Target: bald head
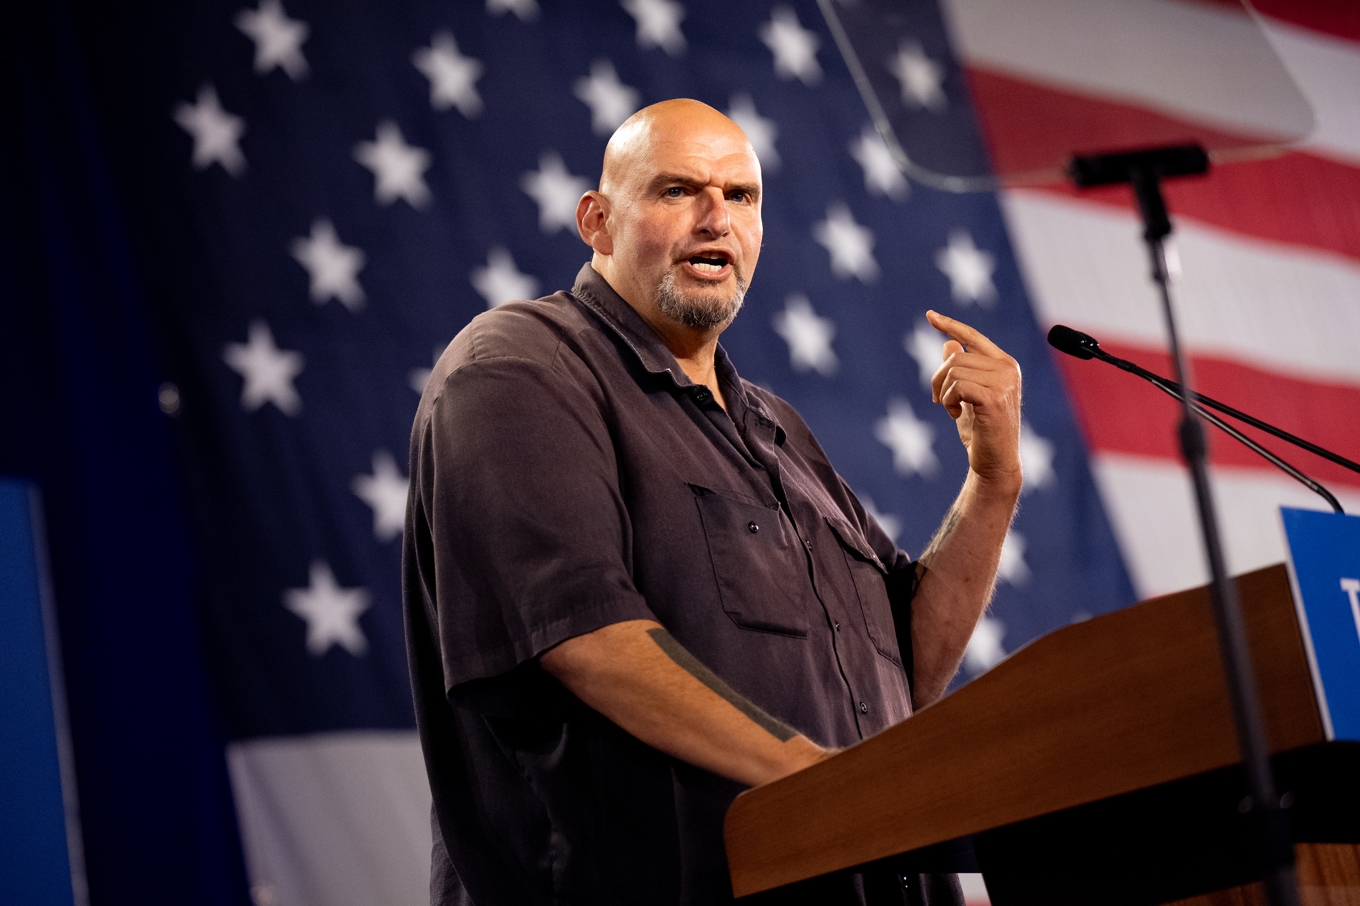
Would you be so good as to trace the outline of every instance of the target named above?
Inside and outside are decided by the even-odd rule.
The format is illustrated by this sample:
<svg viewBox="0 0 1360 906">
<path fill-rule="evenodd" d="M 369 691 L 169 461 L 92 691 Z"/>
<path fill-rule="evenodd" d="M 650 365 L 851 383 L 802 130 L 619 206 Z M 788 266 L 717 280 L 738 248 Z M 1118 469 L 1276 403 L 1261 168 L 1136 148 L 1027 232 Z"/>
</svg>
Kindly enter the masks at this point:
<svg viewBox="0 0 1360 906">
<path fill-rule="evenodd" d="M 735 122 L 714 108 L 697 100 L 680 98 L 660 102 L 641 109 L 628 118 L 614 133 L 607 145 L 603 162 L 599 191 L 607 195 L 630 174 L 637 174 L 638 168 L 654 151 L 699 137 L 709 143 L 729 145 L 748 153 L 760 168 L 753 149 L 745 134 Z"/>
<path fill-rule="evenodd" d="M 694 100 L 678 99 L 652 105 L 633 115 L 615 132 L 606 149 L 599 190 L 587 192 L 578 205 L 577 222 L 581 237 L 593 250 L 592 266 L 615 290 L 665 336 L 670 328 L 712 342 L 737 313 L 758 258 L 762 236 L 760 165 L 748 138 L 734 122 L 713 108 Z"/>
</svg>

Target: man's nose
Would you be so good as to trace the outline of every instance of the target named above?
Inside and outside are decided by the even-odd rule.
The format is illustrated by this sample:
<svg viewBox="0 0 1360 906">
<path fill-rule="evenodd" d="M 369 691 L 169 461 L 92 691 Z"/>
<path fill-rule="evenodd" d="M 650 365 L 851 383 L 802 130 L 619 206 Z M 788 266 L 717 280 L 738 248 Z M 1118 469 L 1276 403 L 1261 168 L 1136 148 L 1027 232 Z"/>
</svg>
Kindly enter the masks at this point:
<svg viewBox="0 0 1360 906">
<path fill-rule="evenodd" d="M 701 193 L 696 230 L 717 237 L 726 235 L 730 230 L 730 220 L 724 195 L 721 189 L 709 188 Z"/>
</svg>

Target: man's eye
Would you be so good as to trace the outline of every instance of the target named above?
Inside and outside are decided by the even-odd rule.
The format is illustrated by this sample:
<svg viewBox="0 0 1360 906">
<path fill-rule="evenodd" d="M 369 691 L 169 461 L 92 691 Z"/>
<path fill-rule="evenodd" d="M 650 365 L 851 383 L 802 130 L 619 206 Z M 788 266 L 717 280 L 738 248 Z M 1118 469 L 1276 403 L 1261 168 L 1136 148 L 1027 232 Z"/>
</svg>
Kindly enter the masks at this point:
<svg viewBox="0 0 1360 906">
<path fill-rule="evenodd" d="M 740 203 L 747 201 L 747 193 L 740 191 L 736 191 L 731 194 L 730 199 L 733 201 Z"/>
<path fill-rule="evenodd" d="M 672 186 L 666 190 L 666 196 L 670 198 L 679 198 L 683 196 L 684 188 Z"/>
</svg>

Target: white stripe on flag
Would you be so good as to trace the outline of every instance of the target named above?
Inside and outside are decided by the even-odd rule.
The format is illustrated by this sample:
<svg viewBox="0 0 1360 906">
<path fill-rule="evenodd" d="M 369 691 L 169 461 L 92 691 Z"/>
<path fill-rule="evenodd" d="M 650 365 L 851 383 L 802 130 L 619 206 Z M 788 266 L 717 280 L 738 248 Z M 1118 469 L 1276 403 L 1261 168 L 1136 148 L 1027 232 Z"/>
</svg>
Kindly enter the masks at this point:
<svg viewBox="0 0 1360 906">
<path fill-rule="evenodd" d="M 955 51 L 969 67 L 979 67 L 1083 94 L 1124 101 L 1231 131 L 1301 137 L 1310 125 L 1308 106 L 1277 64 L 1271 68 L 1270 45 L 1247 14 L 1205 4 L 1150 0 L 1029 0 L 1020 5 L 1012 0 L 948 0 L 944 5 Z"/>
<path fill-rule="evenodd" d="M 1206 584 L 1208 579 L 1188 474 L 1181 464 L 1166 460 L 1097 452 L 1092 459 L 1093 470 L 1138 596 L 1144 598 Z M 1235 575 L 1284 561 L 1287 555 L 1278 513 L 1279 506 L 1326 510 L 1326 504 L 1317 496 L 1281 473 L 1251 469 L 1215 467 L 1210 472 L 1229 573 Z M 1335 487 L 1331 488 L 1348 512 L 1360 512 L 1360 492 Z"/>
<path fill-rule="evenodd" d="M 227 757 L 253 897 L 258 906 L 415 906 L 429 903 L 430 833 L 430 792 L 416 732 L 352 731 L 297 737 L 255 739 L 228 744 Z"/>
<path fill-rule="evenodd" d="M 1176 282 L 1177 318 L 1184 343 L 1193 350 L 1287 373 L 1301 378 L 1360 385 L 1360 303 L 1360 265 L 1343 256 L 1253 239 L 1181 219 L 1174 237 L 1183 273 Z M 1138 224 L 1133 214 L 1044 193 L 1015 191 L 1002 193 L 1002 209 L 1040 323 L 1065 323 L 1104 338 L 1157 348 L 1165 346 L 1164 324 L 1156 292 L 1148 278 L 1148 266 Z"/>
<path fill-rule="evenodd" d="M 1317 125 L 1304 145 L 1344 161 L 1360 163 L 1360 117 L 1357 113 L 1356 86 L 1360 84 L 1360 44 L 1268 18 L 1264 20 L 1267 36 L 1313 107 Z"/>
</svg>

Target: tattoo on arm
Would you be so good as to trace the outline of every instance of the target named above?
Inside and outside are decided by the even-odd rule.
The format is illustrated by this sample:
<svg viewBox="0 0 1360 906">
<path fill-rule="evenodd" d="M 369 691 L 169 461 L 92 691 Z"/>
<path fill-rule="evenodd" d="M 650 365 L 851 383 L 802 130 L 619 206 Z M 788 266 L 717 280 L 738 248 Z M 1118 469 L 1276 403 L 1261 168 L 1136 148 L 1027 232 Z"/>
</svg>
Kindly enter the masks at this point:
<svg viewBox="0 0 1360 906">
<path fill-rule="evenodd" d="M 699 661 L 663 628 L 649 629 L 648 634 L 670 659 L 781 742 L 785 742 L 797 735 L 797 731 L 765 712 L 753 703 L 739 694 Z"/>
<path fill-rule="evenodd" d="M 961 517 L 960 507 L 957 502 L 950 509 L 940 527 L 925 551 L 921 555 L 918 562 L 926 568 L 930 565 L 944 543 L 957 527 Z"/>
</svg>

